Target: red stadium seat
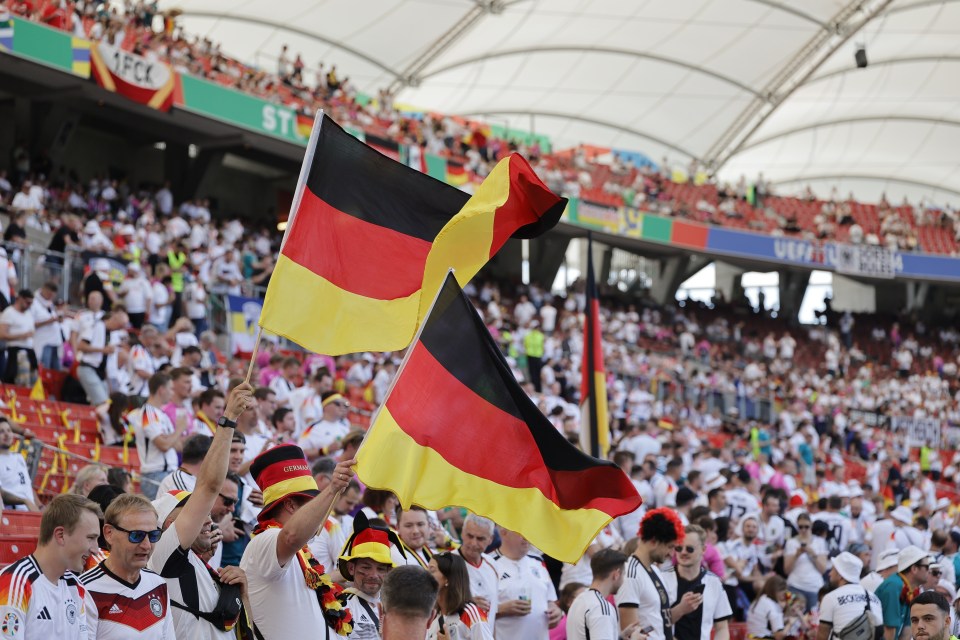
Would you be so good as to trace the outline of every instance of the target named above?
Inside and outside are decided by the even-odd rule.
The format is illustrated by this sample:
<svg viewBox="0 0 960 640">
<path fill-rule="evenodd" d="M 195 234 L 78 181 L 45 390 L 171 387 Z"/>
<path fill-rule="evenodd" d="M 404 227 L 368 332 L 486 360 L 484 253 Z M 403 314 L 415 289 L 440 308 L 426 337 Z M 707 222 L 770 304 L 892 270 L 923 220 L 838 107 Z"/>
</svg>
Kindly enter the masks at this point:
<svg viewBox="0 0 960 640">
<path fill-rule="evenodd" d="M 2 536 L 0 539 L 0 567 L 6 566 L 32 553 L 36 550 L 37 540 L 36 536 Z"/>
<path fill-rule="evenodd" d="M 5 538 L 13 536 L 38 536 L 40 528 L 41 513 L 17 511 L 7 509 L 0 512 L 0 538 Z"/>
</svg>

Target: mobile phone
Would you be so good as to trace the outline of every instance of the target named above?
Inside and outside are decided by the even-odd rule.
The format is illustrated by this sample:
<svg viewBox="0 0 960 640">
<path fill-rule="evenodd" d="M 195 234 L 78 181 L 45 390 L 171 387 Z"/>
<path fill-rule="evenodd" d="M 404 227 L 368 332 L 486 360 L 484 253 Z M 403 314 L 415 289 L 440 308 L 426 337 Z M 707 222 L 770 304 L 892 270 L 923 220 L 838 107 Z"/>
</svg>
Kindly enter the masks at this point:
<svg viewBox="0 0 960 640">
<path fill-rule="evenodd" d="M 649 625 L 640 630 L 643 634 L 648 635 L 654 631 L 654 627 Z"/>
<path fill-rule="evenodd" d="M 705 585 L 703 584 L 698 584 L 691 589 L 691 592 L 702 595 L 703 594 L 705 589 Z"/>
</svg>

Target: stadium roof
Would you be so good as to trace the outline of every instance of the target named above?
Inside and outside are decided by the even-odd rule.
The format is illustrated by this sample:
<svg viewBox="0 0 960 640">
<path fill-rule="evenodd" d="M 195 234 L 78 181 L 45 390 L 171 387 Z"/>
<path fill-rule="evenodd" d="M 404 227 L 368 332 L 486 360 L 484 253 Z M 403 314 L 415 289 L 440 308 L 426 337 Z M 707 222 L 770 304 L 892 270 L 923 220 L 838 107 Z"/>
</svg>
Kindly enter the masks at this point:
<svg viewBox="0 0 960 640">
<path fill-rule="evenodd" d="M 762 173 L 785 193 L 810 184 L 823 196 L 833 185 L 869 200 L 886 191 L 890 198 L 932 196 L 939 201 L 960 201 L 960 36 L 960 0 L 680 0 L 325 0 L 167 0 L 161 6 L 182 8 L 185 30 L 222 42 L 224 52 L 273 70 L 282 43 L 305 56 L 310 81 L 317 62 L 334 63 L 362 92 L 393 85 L 401 102 L 444 113 L 484 117 L 487 121 L 548 134 L 559 148 L 584 143 L 643 152 L 653 160 L 687 164 L 692 157 L 708 164 L 725 180 Z M 857 69 L 853 52 L 863 44 L 870 66 Z"/>
</svg>

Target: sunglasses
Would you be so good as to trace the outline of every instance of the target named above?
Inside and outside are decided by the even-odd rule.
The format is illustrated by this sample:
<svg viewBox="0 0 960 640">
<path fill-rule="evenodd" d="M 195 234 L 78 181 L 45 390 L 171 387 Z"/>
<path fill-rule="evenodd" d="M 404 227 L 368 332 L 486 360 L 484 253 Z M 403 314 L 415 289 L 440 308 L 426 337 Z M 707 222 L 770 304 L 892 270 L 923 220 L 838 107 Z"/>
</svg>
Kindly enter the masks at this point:
<svg viewBox="0 0 960 640">
<path fill-rule="evenodd" d="M 232 507 L 237 503 L 237 499 L 225 496 L 221 493 L 222 494 L 218 494 L 222 501 L 225 507 Z"/>
<path fill-rule="evenodd" d="M 930 573 L 934 576 L 940 576 L 942 572 L 939 570 L 930 570 Z"/>
<path fill-rule="evenodd" d="M 689 554 L 694 554 L 697 550 L 694 546 L 689 546 L 677 545 L 674 549 L 677 554 L 681 553 L 685 551 Z"/>
<path fill-rule="evenodd" d="M 811 529 L 811 525 L 798 525 L 798 530 L 804 530 Z"/>
<path fill-rule="evenodd" d="M 127 530 L 115 524 L 109 523 L 114 529 L 128 534 L 128 541 L 136 545 L 142 543 L 145 538 L 149 539 L 150 543 L 156 543 L 160 538 L 162 534 L 162 530 L 159 528 L 151 531 L 135 530 Z"/>
</svg>

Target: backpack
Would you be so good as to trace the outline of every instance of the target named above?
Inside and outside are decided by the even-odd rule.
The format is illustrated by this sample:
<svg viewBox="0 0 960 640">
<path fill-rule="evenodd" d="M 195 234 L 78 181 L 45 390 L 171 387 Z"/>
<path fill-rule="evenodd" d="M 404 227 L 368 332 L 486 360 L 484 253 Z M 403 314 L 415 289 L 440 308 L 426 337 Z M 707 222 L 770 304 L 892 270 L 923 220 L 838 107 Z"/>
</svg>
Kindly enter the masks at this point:
<svg viewBox="0 0 960 640">
<path fill-rule="evenodd" d="M 869 611 L 870 607 L 869 593 L 865 590 L 866 603 L 863 612 L 856 618 L 848 623 L 842 630 L 834 631 L 834 635 L 841 640 L 870 640 L 875 637 L 875 629 L 870 617 Z"/>
</svg>

